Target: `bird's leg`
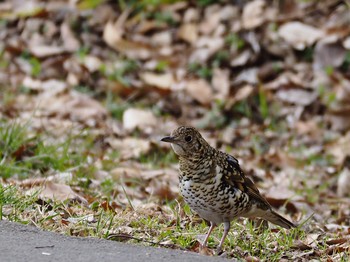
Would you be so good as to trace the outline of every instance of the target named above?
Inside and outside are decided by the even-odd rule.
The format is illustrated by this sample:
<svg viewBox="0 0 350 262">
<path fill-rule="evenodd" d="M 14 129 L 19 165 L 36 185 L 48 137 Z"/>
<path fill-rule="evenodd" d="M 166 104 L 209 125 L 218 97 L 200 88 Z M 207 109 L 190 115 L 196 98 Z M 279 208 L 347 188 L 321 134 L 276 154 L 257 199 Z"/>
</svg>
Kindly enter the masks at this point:
<svg viewBox="0 0 350 262">
<path fill-rule="evenodd" d="M 210 235 L 212 231 L 216 226 L 216 224 L 212 222 L 210 222 L 210 227 L 204 240 L 202 244 L 202 247 L 205 247 L 206 246 Z"/>
<path fill-rule="evenodd" d="M 230 229 L 230 222 L 224 222 L 224 232 L 219 244 L 219 245 L 217 249 L 217 254 L 221 253 L 222 250 L 221 250 L 224 243 L 224 241 Z"/>
</svg>

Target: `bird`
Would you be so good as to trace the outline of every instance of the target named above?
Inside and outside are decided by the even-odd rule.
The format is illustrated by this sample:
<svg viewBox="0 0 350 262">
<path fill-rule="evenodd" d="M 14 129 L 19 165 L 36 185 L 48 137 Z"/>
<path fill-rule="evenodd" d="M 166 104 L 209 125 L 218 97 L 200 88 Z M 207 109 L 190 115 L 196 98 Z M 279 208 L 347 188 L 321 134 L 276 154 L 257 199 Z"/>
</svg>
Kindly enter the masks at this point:
<svg viewBox="0 0 350 262">
<path fill-rule="evenodd" d="M 297 225 L 275 212 L 270 204 L 260 193 L 253 181 L 245 175 L 241 168 L 237 159 L 231 155 L 213 148 L 194 127 L 188 126 L 181 126 L 172 131 L 171 135 L 162 138 L 160 141 L 170 143 L 173 150 L 179 159 L 179 186 L 181 195 L 190 208 L 197 213 L 202 218 L 210 223 L 209 229 L 201 246 L 206 248 L 209 237 L 214 228 L 223 223 L 224 231 L 217 249 L 218 254 L 222 251 L 222 247 L 230 229 L 231 221 L 239 217 L 256 218 L 260 218 L 287 229 L 295 228 Z"/>
</svg>

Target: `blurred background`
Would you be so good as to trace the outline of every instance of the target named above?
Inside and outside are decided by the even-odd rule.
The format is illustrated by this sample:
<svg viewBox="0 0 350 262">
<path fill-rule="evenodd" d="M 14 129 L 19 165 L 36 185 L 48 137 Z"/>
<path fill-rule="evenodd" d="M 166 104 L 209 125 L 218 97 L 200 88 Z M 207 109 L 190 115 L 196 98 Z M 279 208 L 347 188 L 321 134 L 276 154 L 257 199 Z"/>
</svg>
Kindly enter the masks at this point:
<svg viewBox="0 0 350 262">
<path fill-rule="evenodd" d="M 281 0 L 227 1 L 200 0 L 196 1 L 156 0 L 125 1 L 90 0 L 50 1 L 0 1 L 0 218 L 31 223 L 43 228 L 73 235 L 107 237 L 114 233 L 119 241 L 129 240 L 133 236 L 154 240 L 165 227 L 167 233 L 159 241 L 195 251 L 199 243 L 193 235 L 178 239 L 185 227 L 198 225 L 194 230 L 205 232 L 205 225 L 189 211 L 178 195 L 177 159 L 168 144 L 158 141 L 180 125 L 190 125 L 198 128 L 211 145 L 238 158 L 247 175 L 253 179 L 272 205 L 291 219 L 301 222 L 310 217 L 305 227 L 308 233 L 302 237 L 304 246 L 292 241 L 285 252 L 291 252 L 289 248 L 295 244 L 297 252 L 310 252 L 303 258 L 343 259 L 349 251 L 350 177 L 350 1 Z M 65 201 L 63 206 L 55 201 Z"/>
</svg>

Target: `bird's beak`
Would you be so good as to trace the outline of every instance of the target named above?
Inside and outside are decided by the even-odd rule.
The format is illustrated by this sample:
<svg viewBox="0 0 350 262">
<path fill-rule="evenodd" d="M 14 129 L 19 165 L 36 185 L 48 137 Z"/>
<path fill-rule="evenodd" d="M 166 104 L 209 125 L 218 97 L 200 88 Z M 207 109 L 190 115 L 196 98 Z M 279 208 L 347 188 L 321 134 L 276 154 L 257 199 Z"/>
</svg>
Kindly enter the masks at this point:
<svg viewBox="0 0 350 262">
<path fill-rule="evenodd" d="M 175 138 L 171 136 L 165 136 L 167 137 L 163 137 L 160 141 L 164 142 L 173 143 L 175 142 Z"/>
</svg>

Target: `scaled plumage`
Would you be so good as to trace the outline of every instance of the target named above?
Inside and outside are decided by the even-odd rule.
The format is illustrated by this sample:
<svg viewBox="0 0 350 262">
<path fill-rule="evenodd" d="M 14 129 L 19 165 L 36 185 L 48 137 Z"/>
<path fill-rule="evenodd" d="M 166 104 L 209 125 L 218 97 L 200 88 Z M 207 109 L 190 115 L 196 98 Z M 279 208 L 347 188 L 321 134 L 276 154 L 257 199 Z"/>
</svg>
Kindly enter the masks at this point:
<svg viewBox="0 0 350 262">
<path fill-rule="evenodd" d="M 237 159 L 230 155 L 215 149 L 209 145 L 195 128 L 191 127 L 181 126 L 173 131 L 171 136 L 164 137 L 161 141 L 170 143 L 174 151 L 179 157 L 180 168 L 179 183 L 181 194 L 192 210 L 196 212 L 204 219 L 210 222 L 211 226 L 202 245 L 206 246 L 209 237 L 213 229 L 218 225 L 224 223 L 224 232 L 217 250 L 221 250 L 221 248 L 230 228 L 230 222 L 237 217 L 259 217 L 287 229 L 295 227 L 294 224 L 275 212 L 267 201 L 260 193 L 255 185 L 243 172 L 239 164 Z"/>
</svg>

